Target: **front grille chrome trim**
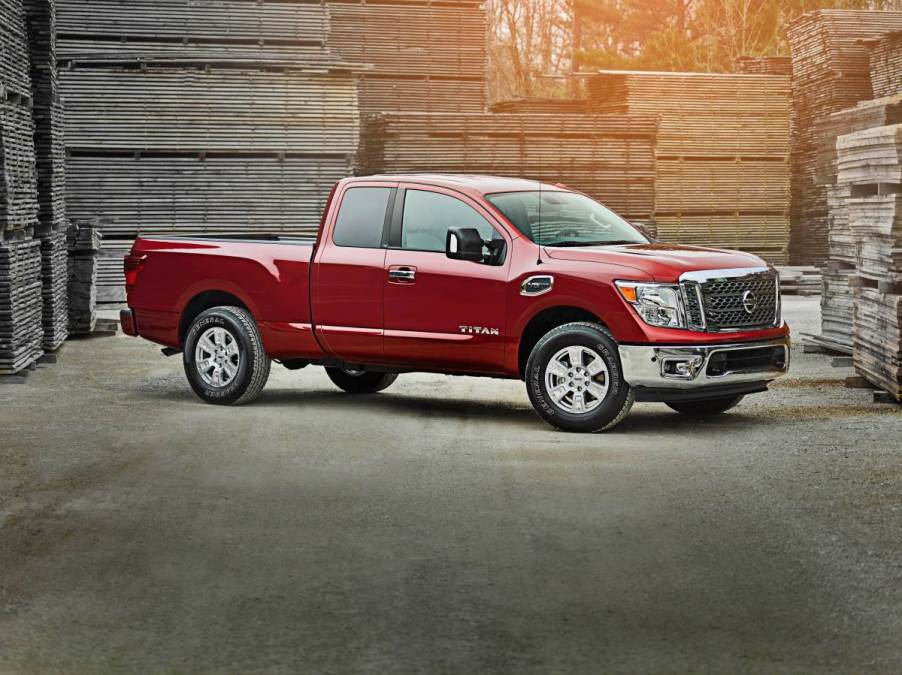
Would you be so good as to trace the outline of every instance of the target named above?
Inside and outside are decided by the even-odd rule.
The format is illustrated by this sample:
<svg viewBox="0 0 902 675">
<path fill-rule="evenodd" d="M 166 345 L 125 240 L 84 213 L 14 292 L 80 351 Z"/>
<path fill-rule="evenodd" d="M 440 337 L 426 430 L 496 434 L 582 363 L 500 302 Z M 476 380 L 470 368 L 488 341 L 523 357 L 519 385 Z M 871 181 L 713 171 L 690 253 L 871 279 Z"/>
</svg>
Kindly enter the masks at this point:
<svg viewBox="0 0 902 675">
<path fill-rule="evenodd" d="M 779 276 L 773 267 L 755 267 L 697 271 L 684 273 L 679 279 L 687 317 L 687 328 L 698 332 L 717 333 L 734 333 L 780 327 L 782 319 Z M 743 289 L 741 285 L 745 281 L 748 285 L 744 292 L 754 291 L 760 299 L 762 290 L 769 294 L 772 285 L 774 297 L 767 297 L 767 305 L 758 310 L 759 317 L 752 320 L 752 312 L 746 308 L 750 321 L 745 322 L 740 308 L 730 306 L 738 303 Z M 737 290 L 724 290 L 724 285 L 728 288 Z"/>
</svg>

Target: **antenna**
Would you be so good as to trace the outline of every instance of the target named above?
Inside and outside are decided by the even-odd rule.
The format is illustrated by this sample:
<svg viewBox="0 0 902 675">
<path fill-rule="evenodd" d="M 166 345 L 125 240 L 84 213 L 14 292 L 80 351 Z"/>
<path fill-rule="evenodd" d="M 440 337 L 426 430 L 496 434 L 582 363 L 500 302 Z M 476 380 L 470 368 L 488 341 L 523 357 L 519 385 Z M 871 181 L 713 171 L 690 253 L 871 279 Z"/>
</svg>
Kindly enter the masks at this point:
<svg viewBox="0 0 902 675">
<path fill-rule="evenodd" d="M 542 193 L 543 185 L 541 179 L 538 183 L 539 184 L 538 199 L 538 219 L 537 224 L 541 229 L 542 223 Z M 538 246 L 538 258 L 536 263 L 539 267 L 543 264 L 542 253 L 542 244 L 537 242 Z"/>
</svg>

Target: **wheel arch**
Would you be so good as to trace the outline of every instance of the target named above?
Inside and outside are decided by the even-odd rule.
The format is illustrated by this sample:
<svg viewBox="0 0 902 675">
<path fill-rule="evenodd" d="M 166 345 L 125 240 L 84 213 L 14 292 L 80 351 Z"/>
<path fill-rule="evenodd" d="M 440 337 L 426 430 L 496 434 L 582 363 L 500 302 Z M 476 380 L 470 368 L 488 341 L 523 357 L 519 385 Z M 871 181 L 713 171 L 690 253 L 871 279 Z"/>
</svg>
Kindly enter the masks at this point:
<svg viewBox="0 0 902 675">
<path fill-rule="evenodd" d="M 197 294 L 190 299 L 185 306 L 179 318 L 178 335 L 180 344 L 184 345 L 184 338 L 194 320 L 203 312 L 214 307 L 223 306 L 237 306 L 249 311 L 248 305 L 235 295 L 226 291 L 218 290 L 207 290 Z"/>
<path fill-rule="evenodd" d="M 607 327 L 604 321 L 594 313 L 581 307 L 569 305 L 563 305 L 546 308 L 536 313 L 526 324 L 522 332 L 518 348 L 518 370 L 521 378 L 525 376 L 526 365 L 532 350 L 542 337 L 555 328 L 571 323 L 582 322 L 595 323 Z"/>
</svg>

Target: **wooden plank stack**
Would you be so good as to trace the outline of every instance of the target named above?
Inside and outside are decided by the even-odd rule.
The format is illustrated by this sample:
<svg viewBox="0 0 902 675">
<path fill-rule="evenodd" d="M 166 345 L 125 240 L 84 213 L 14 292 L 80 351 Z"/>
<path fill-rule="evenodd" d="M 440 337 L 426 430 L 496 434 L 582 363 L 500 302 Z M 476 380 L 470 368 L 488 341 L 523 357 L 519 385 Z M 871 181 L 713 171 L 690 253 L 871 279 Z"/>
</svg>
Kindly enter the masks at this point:
<svg viewBox="0 0 902 675">
<path fill-rule="evenodd" d="M 0 375 L 15 374 L 31 366 L 43 355 L 42 342 L 44 335 L 42 328 L 41 242 L 30 237 L 17 240 L 0 243 Z"/>
<path fill-rule="evenodd" d="M 778 264 L 787 263 L 789 243 L 789 77 L 762 75 L 603 71 L 589 78 L 590 111 L 612 114 L 660 115 L 660 128 L 657 140 L 655 217 L 659 236 L 665 241 L 733 248 L 750 251 Z"/>
<path fill-rule="evenodd" d="M 32 366 L 43 353 L 41 346 L 44 335 L 42 324 L 41 243 L 33 238 L 38 215 L 34 134 L 28 47 L 24 9 L 20 1 L 2 0 L 0 4 L 0 374 L 14 374 Z"/>
<path fill-rule="evenodd" d="M 870 74 L 874 96 L 879 98 L 894 95 L 902 92 L 902 31 L 896 31 L 869 43 L 870 51 Z"/>
<path fill-rule="evenodd" d="M 326 57 L 325 46 L 329 31 L 329 17 L 319 1 L 310 0 L 288 3 L 270 0 L 190 0 L 56 0 L 58 10 L 59 52 L 63 60 L 108 56 L 122 57 L 130 54 L 138 58 L 207 58 L 213 53 L 221 57 L 249 59 L 277 55 L 308 60 Z"/>
<path fill-rule="evenodd" d="M 56 55 L 56 17 L 54 0 L 25 0 L 31 67 L 31 83 L 34 102 L 33 111 L 37 178 L 38 218 L 36 233 L 41 240 L 43 297 L 44 350 L 51 351 L 58 349 L 68 336 L 66 215 L 65 204 L 65 149 L 63 119 L 63 107 L 59 92 Z"/>
<path fill-rule="evenodd" d="M 777 270 L 779 274 L 782 294 L 787 295 L 811 296 L 820 294 L 822 289 L 822 272 L 815 266 L 778 266 Z"/>
<path fill-rule="evenodd" d="M 792 89 L 793 105 L 792 180 L 792 246 L 794 262 L 798 264 L 822 264 L 828 257 L 828 184 L 823 181 L 819 171 L 824 144 L 833 145 L 823 135 L 822 123 L 834 112 L 850 108 L 859 102 L 873 98 L 869 66 L 869 50 L 864 40 L 878 38 L 893 31 L 902 29 L 902 12 L 883 12 L 844 10 L 821 10 L 803 15 L 790 25 L 789 34 L 793 65 Z"/>
<path fill-rule="evenodd" d="M 483 112 L 485 107 L 486 45 L 487 26 L 483 0 L 334 0 L 329 2 L 331 21 L 329 46 L 344 58 L 352 62 L 372 64 L 373 68 L 362 75 L 360 83 L 360 108 L 363 113 L 388 112 Z"/>
<path fill-rule="evenodd" d="M 334 182 L 352 173 L 359 140 L 358 90 L 354 71 L 359 67 L 329 52 L 329 7 L 319 0 L 298 2 L 227 0 L 58 0 L 62 95 L 66 101 L 67 203 L 70 218 L 96 223 L 104 235 L 103 252 L 95 255 L 99 302 L 124 300 L 121 259 L 138 233 L 175 234 L 275 231 L 309 234 L 317 229 L 320 213 Z"/>
<path fill-rule="evenodd" d="M 98 258 L 102 245 L 102 234 L 97 223 L 88 223 L 80 224 L 73 222 L 67 231 L 68 257 L 68 284 L 69 294 L 68 317 L 69 322 L 68 327 L 70 334 L 77 335 L 89 334 L 94 331 L 97 318 L 96 314 L 98 271 Z"/>
<path fill-rule="evenodd" d="M 852 349 L 853 341 L 853 300 L 849 280 L 855 275 L 858 262 L 858 242 L 850 226 L 849 199 L 851 195 L 851 183 L 838 181 L 837 139 L 850 133 L 902 122 L 902 95 L 869 101 L 865 101 L 852 108 L 833 113 L 822 121 L 820 127 L 822 140 L 818 155 L 818 181 L 827 188 L 827 215 L 829 259 L 824 271 L 825 285 L 822 302 L 823 336 L 833 343 Z"/>
<path fill-rule="evenodd" d="M 871 382 L 887 391 L 898 400 L 902 400 L 902 123 L 869 129 L 842 136 L 837 141 L 839 160 L 839 183 L 849 187 L 850 196 L 847 201 L 850 227 L 857 244 L 857 271 L 852 280 L 854 301 L 853 330 L 854 363 L 858 372 Z"/>
<path fill-rule="evenodd" d="M 653 215 L 655 173 L 654 154 L 657 120 L 651 116 L 597 115 L 407 113 L 372 115 L 367 118 L 359 161 L 362 173 L 456 173 L 489 174 L 532 178 L 554 183 L 562 183 L 591 195 L 625 217 L 641 221 Z"/>
<path fill-rule="evenodd" d="M 490 108 L 491 112 L 500 113 L 531 114 L 589 114 L 588 107 L 589 103 L 587 99 L 539 98 L 534 97 L 495 102 Z"/>
<path fill-rule="evenodd" d="M 776 56 L 744 56 L 736 59 L 735 67 L 736 73 L 747 74 L 770 75 L 778 75 L 791 76 L 792 72 L 792 63 L 790 57 Z"/>
</svg>

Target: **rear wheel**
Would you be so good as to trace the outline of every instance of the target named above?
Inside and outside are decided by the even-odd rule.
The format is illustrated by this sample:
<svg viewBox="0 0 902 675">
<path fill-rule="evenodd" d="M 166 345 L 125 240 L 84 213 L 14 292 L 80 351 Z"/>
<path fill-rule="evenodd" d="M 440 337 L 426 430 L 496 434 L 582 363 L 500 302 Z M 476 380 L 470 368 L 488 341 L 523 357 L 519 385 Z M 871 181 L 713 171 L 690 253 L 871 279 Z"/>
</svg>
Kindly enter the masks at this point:
<svg viewBox="0 0 902 675">
<path fill-rule="evenodd" d="M 744 399 L 743 395 L 734 396 L 697 401 L 679 402 L 671 402 L 665 404 L 672 409 L 684 415 L 695 417 L 713 416 L 724 413 L 738 405 Z"/>
<path fill-rule="evenodd" d="M 239 405 L 251 402 L 261 393 L 268 379 L 271 362 L 263 348 L 262 341 L 254 319 L 245 308 L 222 306 L 203 311 L 192 323 L 185 337 L 183 362 L 187 378 L 194 392 L 206 402 L 222 405 Z"/>
<path fill-rule="evenodd" d="M 559 429 L 572 432 L 595 432 L 607 430 L 619 423 L 628 413 L 634 402 L 633 392 L 623 378 L 617 345 L 607 330 L 599 324 L 585 323 L 572 323 L 553 329 L 536 344 L 527 363 L 526 376 L 528 394 L 535 409 L 546 422 Z"/>
<path fill-rule="evenodd" d="M 325 372 L 335 385 L 346 392 L 354 394 L 370 394 L 379 392 L 389 387 L 397 380 L 398 375 L 393 373 L 384 373 L 361 371 L 351 369 L 327 367 Z"/>
</svg>

